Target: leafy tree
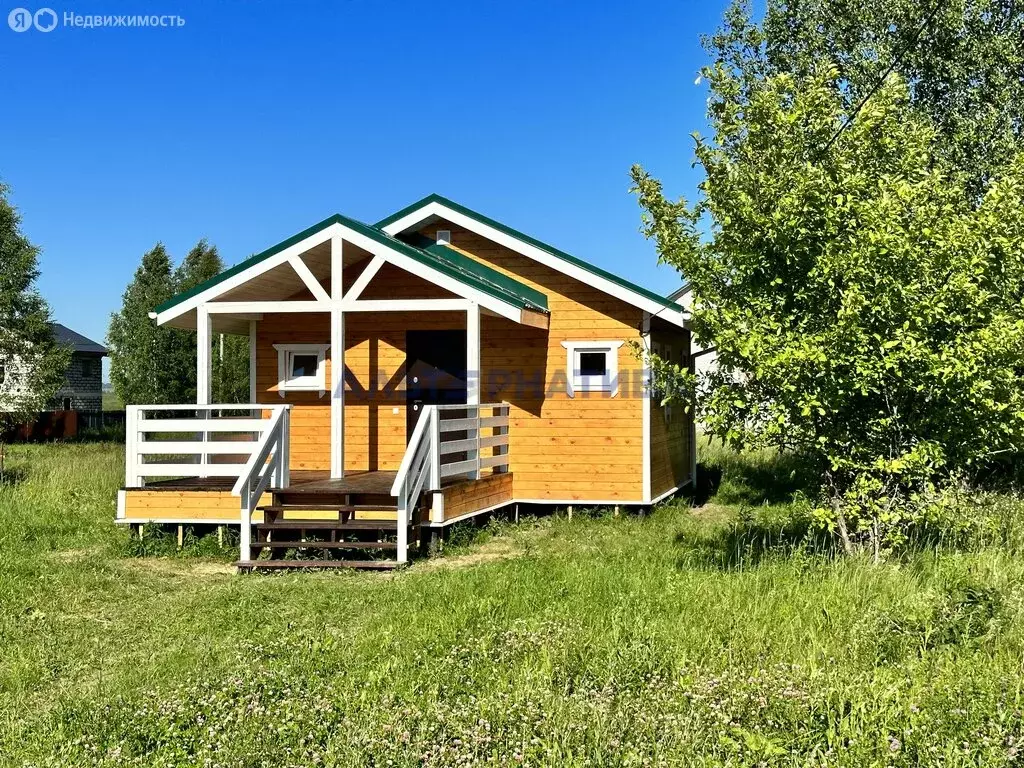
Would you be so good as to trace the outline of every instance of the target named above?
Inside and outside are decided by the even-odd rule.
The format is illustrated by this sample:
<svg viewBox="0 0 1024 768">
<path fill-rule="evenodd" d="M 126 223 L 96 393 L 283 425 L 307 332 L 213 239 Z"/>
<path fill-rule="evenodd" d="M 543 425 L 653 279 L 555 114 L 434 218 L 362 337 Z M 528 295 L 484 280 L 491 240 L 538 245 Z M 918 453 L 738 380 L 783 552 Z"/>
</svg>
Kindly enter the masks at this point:
<svg viewBox="0 0 1024 768">
<path fill-rule="evenodd" d="M 247 337 L 214 333 L 211 342 L 211 398 L 213 403 L 244 403 L 249 401 L 248 366 L 249 349 Z M 214 277 L 224 270 L 225 266 L 215 246 L 202 239 L 188 253 L 175 273 L 176 293 L 185 292 Z M 185 402 L 194 401 L 196 390 L 196 335 L 191 332 L 175 330 L 177 364 L 182 372 L 182 381 L 186 383 Z"/>
<path fill-rule="evenodd" d="M 70 360 L 71 350 L 58 344 L 53 334 L 49 307 L 34 286 L 39 275 L 38 260 L 39 249 L 31 243 L 20 230 L 20 217 L 8 200 L 9 186 L 0 183 L 0 365 L 4 366 L 0 380 L 0 410 L 10 419 L 21 420 L 47 408 L 52 398 L 63 382 Z"/>
<path fill-rule="evenodd" d="M 177 294 L 187 291 L 220 273 L 224 267 L 216 248 L 203 239 L 188 252 L 177 269 L 172 269 L 171 259 L 161 244 L 144 256 L 142 264 L 125 294 L 122 311 L 112 317 L 109 338 L 112 383 L 126 403 L 195 403 L 197 387 L 196 334 L 192 331 L 156 326 L 148 315 L 157 305 Z M 211 400 L 216 403 L 248 402 L 248 341 L 240 337 L 215 335 L 211 341 L 211 358 L 213 363 Z"/>
<path fill-rule="evenodd" d="M 179 399 L 181 388 L 179 379 L 180 369 L 175 363 L 175 330 L 158 327 L 148 315 L 156 306 L 172 297 L 175 292 L 170 258 L 163 244 L 159 243 L 152 249 L 145 253 L 132 281 L 124 291 L 121 311 L 112 315 L 107 336 L 111 381 L 116 393 L 125 404 L 158 404 L 189 401 Z"/>
<path fill-rule="evenodd" d="M 734 76 L 733 93 L 716 107 L 745 106 L 764 80 L 784 73 L 806 78 L 828 65 L 844 108 L 850 110 L 882 80 L 891 66 L 908 84 L 910 102 L 914 110 L 929 121 L 934 130 L 932 151 L 938 159 L 968 175 L 967 191 L 977 202 L 988 179 L 1000 173 L 1020 145 L 1024 123 L 1024 5 L 1007 0 L 770 0 L 760 24 L 752 22 L 749 0 L 733 0 L 720 31 L 704 40 L 716 63 Z"/>
<path fill-rule="evenodd" d="M 976 203 L 969 191 L 973 175 L 953 169 L 938 152 L 935 127 L 913 106 L 911 93 L 900 77 L 892 75 L 835 142 L 830 139 L 850 115 L 850 103 L 832 66 L 810 74 L 771 74 L 755 82 L 722 65 L 706 70 L 712 93 L 710 112 L 715 141 L 697 138 L 696 156 L 706 175 L 697 204 L 667 201 L 660 184 L 638 167 L 632 171 L 648 235 L 655 238 L 661 259 L 679 268 L 693 286 L 696 337 L 715 343 L 720 369 L 716 377 L 699 383 L 702 417 L 708 429 L 735 446 L 771 446 L 797 450 L 815 462 L 824 476 L 819 518 L 838 532 L 848 550 L 866 541 L 876 550 L 935 509 L 928 503 L 938 482 L 954 473 L 970 473 L 1024 448 L 1024 162 L 1018 155 Z M 694 384 L 676 369 L 676 383 Z"/>
<path fill-rule="evenodd" d="M 250 403 L 249 378 L 249 344 L 248 337 L 230 334 L 220 334 L 216 341 L 213 355 L 212 382 L 212 392 L 215 403 Z"/>
</svg>

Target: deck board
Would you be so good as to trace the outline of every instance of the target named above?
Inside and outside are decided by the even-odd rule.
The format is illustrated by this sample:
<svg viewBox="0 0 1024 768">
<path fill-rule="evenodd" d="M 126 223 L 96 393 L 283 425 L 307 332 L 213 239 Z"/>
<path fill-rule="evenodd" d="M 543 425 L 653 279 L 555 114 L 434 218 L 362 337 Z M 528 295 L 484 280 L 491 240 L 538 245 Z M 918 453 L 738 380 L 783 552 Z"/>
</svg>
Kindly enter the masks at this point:
<svg viewBox="0 0 1024 768">
<path fill-rule="evenodd" d="M 291 470 L 290 475 L 290 484 L 287 490 L 290 494 L 307 492 L 314 493 L 332 492 L 346 494 L 390 495 L 392 486 L 397 475 L 397 471 L 362 471 L 348 472 L 342 479 L 331 479 L 327 470 Z M 201 491 L 218 491 L 231 490 L 235 482 L 234 478 L 224 477 L 207 478 L 189 477 L 148 482 L 145 487 L 150 490 Z M 443 481 L 442 485 L 446 488 L 472 482 L 459 478 L 451 478 Z"/>
</svg>

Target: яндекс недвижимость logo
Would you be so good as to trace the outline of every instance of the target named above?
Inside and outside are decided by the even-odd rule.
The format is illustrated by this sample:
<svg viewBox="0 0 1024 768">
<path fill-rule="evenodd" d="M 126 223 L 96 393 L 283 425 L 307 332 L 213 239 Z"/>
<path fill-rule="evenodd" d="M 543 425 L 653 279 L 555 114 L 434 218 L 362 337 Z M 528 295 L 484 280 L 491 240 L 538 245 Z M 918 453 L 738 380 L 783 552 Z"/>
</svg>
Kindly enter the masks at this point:
<svg viewBox="0 0 1024 768">
<path fill-rule="evenodd" d="M 79 14 L 72 11 L 64 11 L 62 17 L 62 26 L 66 28 L 84 29 L 118 27 L 131 28 L 147 28 L 152 27 L 179 28 L 185 26 L 185 18 L 176 14 L 138 14 L 124 15 L 102 14 Z M 57 28 L 61 20 L 56 11 L 51 8 L 42 8 L 34 12 L 28 9 L 19 7 L 10 11 L 8 15 L 8 25 L 15 32 L 25 32 L 33 28 L 41 32 L 50 32 Z"/>
<path fill-rule="evenodd" d="M 42 32 L 49 32 L 56 28 L 58 21 L 57 13 L 51 8 L 42 8 L 34 13 L 24 8 L 14 8 L 8 15 L 8 23 L 11 29 L 17 32 L 24 32 L 33 27 Z"/>
</svg>

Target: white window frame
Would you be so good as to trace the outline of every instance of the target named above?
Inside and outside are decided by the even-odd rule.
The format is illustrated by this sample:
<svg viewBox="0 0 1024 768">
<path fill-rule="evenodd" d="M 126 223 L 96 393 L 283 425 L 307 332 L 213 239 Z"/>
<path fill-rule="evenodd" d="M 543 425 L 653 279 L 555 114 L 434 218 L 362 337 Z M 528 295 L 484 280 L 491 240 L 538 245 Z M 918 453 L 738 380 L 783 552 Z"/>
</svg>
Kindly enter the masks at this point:
<svg viewBox="0 0 1024 768">
<path fill-rule="evenodd" d="M 273 344 L 278 353 L 278 388 L 279 396 L 283 398 L 287 392 L 318 392 L 321 397 L 326 393 L 326 354 L 331 344 Z M 316 374 L 298 379 L 290 378 L 292 357 L 296 354 L 315 354 L 317 358 L 317 369 Z"/>
<path fill-rule="evenodd" d="M 562 342 L 562 346 L 567 350 L 567 393 L 569 397 L 575 397 L 576 392 L 600 392 L 609 393 L 612 398 L 618 394 L 619 387 L 618 364 L 619 348 L 623 345 L 623 341 L 612 341 L 588 340 L 586 341 L 570 341 Z M 606 352 L 606 372 L 604 376 L 580 376 L 577 359 L 580 352 Z"/>
</svg>

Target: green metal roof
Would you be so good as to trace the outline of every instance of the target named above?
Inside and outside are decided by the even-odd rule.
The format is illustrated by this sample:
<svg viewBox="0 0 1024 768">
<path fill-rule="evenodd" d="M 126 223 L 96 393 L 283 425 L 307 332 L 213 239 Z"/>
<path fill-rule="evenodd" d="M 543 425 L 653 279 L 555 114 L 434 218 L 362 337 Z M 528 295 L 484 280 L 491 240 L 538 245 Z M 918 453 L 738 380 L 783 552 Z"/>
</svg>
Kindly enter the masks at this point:
<svg viewBox="0 0 1024 768">
<path fill-rule="evenodd" d="M 437 246 L 424 250 L 389 235 L 364 223 L 341 215 L 336 214 L 237 264 L 214 277 L 178 295 L 156 307 L 157 314 L 166 311 L 271 257 L 334 224 L 341 224 L 424 265 L 437 270 L 456 280 L 503 302 L 520 308 L 547 312 L 547 301 L 545 295 L 491 268 L 443 246 Z"/>
<path fill-rule="evenodd" d="M 679 305 L 669 299 L 545 243 L 437 194 L 432 194 L 377 222 L 374 226 L 380 229 L 431 203 L 436 202 L 514 238 L 520 240 L 640 295 L 665 307 L 678 309 Z"/>
</svg>

